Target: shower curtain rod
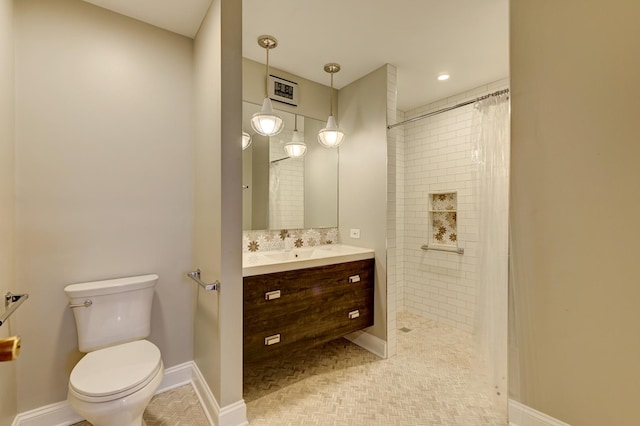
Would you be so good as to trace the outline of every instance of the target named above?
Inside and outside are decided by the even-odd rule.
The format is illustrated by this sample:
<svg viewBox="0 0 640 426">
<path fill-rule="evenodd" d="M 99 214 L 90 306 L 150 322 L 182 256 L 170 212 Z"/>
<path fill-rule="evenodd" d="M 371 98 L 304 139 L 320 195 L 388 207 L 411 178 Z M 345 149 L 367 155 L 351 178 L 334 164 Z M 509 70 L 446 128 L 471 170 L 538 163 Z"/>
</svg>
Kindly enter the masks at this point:
<svg viewBox="0 0 640 426">
<path fill-rule="evenodd" d="M 269 163 L 274 164 L 287 159 L 292 158 L 289 156 L 287 156 L 285 157 L 279 159 L 269 161 L 271 162 Z"/>
<path fill-rule="evenodd" d="M 387 129 L 389 129 L 426 118 L 455 109 L 487 99 L 491 97 L 498 96 L 509 93 L 509 89 L 506 89 L 498 91 L 486 95 L 445 108 L 412 118 L 404 121 L 387 126 Z"/>
</svg>

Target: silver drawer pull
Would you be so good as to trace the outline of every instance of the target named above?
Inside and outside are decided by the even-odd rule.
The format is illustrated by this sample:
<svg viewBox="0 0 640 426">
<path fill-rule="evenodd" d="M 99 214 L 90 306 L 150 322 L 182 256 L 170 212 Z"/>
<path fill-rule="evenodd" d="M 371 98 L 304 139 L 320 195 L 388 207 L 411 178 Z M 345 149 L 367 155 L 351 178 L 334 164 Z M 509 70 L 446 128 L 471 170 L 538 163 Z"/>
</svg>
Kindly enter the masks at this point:
<svg viewBox="0 0 640 426">
<path fill-rule="evenodd" d="M 349 319 L 355 319 L 359 317 L 360 316 L 359 311 L 360 310 L 356 310 L 354 311 L 350 311 L 348 315 Z"/>
<path fill-rule="evenodd" d="M 274 334 L 276 335 L 269 336 L 265 338 L 265 346 L 268 346 L 276 344 L 280 342 L 280 334 Z"/>
<path fill-rule="evenodd" d="M 360 276 L 358 275 L 353 275 L 355 276 L 350 276 L 348 280 L 349 283 L 357 283 L 361 281 Z"/>
<path fill-rule="evenodd" d="M 272 300 L 277 299 L 281 297 L 281 292 L 280 290 L 276 290 L 274 291 L 270 291 L 265 293 L 265 300 Z"/>
</svg>

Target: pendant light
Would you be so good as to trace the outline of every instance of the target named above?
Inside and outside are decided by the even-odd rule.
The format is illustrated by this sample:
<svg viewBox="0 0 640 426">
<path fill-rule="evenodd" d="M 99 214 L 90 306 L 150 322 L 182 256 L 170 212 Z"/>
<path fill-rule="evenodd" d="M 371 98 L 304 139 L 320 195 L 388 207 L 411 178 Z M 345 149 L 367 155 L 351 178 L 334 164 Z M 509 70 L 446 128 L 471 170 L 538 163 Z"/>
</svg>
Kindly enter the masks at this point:
<svg viewBox="0 0 640 426">
<path fill-rule="evenodd" d="M 248 148 L 251 145 L 252 141 L 251 135 L 248 133 L 243 131 L 242 134 L 242 150 L 244 150 Z"/>
<path fill-rule="evenodd" d="M 288 156 L 294 158 L 299 158 L 303 157 L 306 153 L 307 147 L 304 141 L 304 137 L 300 133 L 297 128 L 297 113 L 294 116 L 294 129 L 292 139 L 292 141 L 285 144 L 284 149 Z"/>
<path fill-rule="evenodd" d="M 340 65 L 335 63 L 329 63 L 324 66 L 324 71 L 331 75 L 330 106 L 330 113 L 326 127 L 320 130 L 318 134 L 318 142 L 325 147 L 330 148 L 336 148 L 344 141 L 344 132 L 338 128 L 336 121 L 333 115 L 333 74 L 337 73 L 340 69 Z"/>
<path fill-rule="evenodd" d="M 261 111 L 252 115 L 251 122 L 252 128 L 258 133 L 265 136 L 274 136 L 281 132 L 283 128 L 283 121 L 282 117 L 274 112 L 271 101 L 268 95 L 269 60 L 269 50 L 275 48 L 278 43 L 274 36 L 265 35 L 258 37 L 258 44 L 266 50 L 266 64 L 265 87 L 265 98 L 263 102 Z"/>
</svg>

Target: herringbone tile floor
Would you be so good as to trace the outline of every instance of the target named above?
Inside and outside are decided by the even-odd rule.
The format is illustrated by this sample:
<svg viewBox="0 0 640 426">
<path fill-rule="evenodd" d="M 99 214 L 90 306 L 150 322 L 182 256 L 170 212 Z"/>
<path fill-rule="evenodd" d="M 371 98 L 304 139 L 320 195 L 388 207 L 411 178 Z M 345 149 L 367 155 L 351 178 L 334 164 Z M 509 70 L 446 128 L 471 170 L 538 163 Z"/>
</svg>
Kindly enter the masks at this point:
<svg viewBox="0 0 640 426">
<path fill-rule="evenodd" d="M 472 337 L 466 333 L 411 314 L 402 313 L 398 315 L 398 328 L 411 329 L 407 332 L 398 331 L 398 355 L 387 360 L 382 360 L 344 339 L 337 340 L 301 354 L 246 368 L 244 375 L 244 393 L 249 421 L 252 426 L 329 426 L 333 425 L 358 426 L 503 426 L 507 425 L 506 400 L 497 400 L 486 392 L 482 380 L 471 368 Z M 205 426 L 209 424 L 190 385 L 155 396 L 144 415 L 147 426 Z M 87 421 L 77 425 L 90 426 Z"/>
<path fill-rule="evenodd" d="M 154 396 L 147 408 L 143 416 L 147 426 L 209 426 L 209 422 L 206 417 L 195 392 L 191 385 L 185 385 Z M 72 426 L 91 426 L 91 423 L 83 421 Z"/>
<path fill-rule="evenodd" d="M 284 360 L 278 360 L 245 370 L 244 396 L 250 425 L 310 425 L 388 426 L 395 425 L 438 426 L 442 425 L 463 426 L 480 426 L 507 425 L 506 399 L 498 401 L 487 392 L 482 380 L 471 368 L 472 337 L 466 333 L 411 314 L 400 313 L 397 320 L 398 328 L 407 327 L 408 332 L 398 331 L 398 355 L 384 361 L 359 347 L 343 339 L 328 343 L 312 351 Z"/>
</svg>

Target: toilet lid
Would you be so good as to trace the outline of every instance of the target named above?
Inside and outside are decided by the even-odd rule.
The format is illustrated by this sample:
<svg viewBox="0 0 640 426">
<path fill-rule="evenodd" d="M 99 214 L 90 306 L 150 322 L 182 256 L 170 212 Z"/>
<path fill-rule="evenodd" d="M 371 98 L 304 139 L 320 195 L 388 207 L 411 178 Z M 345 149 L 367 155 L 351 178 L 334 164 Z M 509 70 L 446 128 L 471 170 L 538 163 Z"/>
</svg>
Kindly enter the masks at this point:
<svg viewBox="0 0 640 426">
<path fill-rule="evenodd" d="M 110 395 L 117 395 L 132 389 L 134 391 L 143 386 L 153 378 L 162 365 L 160 351 L 153 343 L 145 340 L 140 340 L 98 350 L 89 353 L 79 361 L 72 371 L 70 378 L 70 387 L 78 393 L 90 397 L 102 397 Z"/>
</svg>

